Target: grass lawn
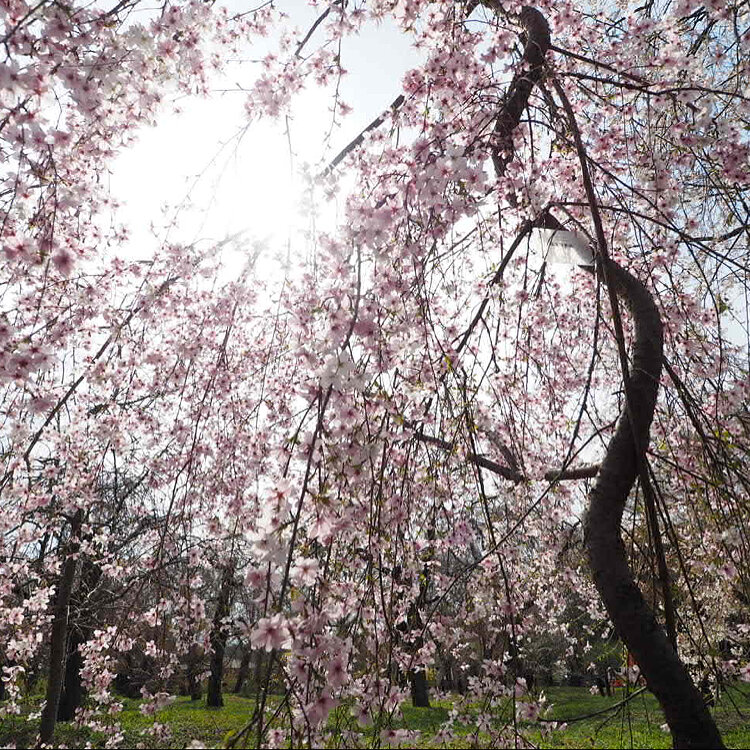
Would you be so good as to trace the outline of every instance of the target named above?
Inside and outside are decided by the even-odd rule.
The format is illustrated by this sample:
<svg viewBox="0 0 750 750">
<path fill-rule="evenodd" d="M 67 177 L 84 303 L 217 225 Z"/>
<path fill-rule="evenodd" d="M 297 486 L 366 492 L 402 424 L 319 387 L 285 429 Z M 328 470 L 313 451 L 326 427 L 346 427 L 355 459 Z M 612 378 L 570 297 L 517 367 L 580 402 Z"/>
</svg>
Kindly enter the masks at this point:
<svg viewBox="0 0 750 750">
<path fill-rule="evenodd" d="M 615 710 L 597 713 L 622 701 L 626 694 L 621 690 L 614 697 L 592 696 L 586 688 L 555 687 L 544 690 L 552 709 L 546 713 L 549 719 L 568 723 L 566 729 L 544 734 L 536 730 L 530 735 L 535 746 L 545 748 L 666 748 L 671 747 L 671 736 L 660 728 L 665 720 L 652 695 L 645 691 Z M 208 709 L 203 700 L 191 702 L 189 698 L 180 697 L 154 717 L 145 717 L 138 711 L 140 701 L 126 700 L 120 718 L 123 735 L 122 747 L 132 748 L 140 746 L 148 748 L 185 747 L 195 739 L 210 747 L 221 746 L 227 735 L 244 727 L 252 713 L 253 700 L 226 694 L 224 708 Z M 750 685 L 741 684 L 723 695 L 713 712 L 728 748 L 750 748 Z M 406 703 L 402 708 L 402 717 L 395 726 L 422 732 L 421 748 L 445 747 L 433 737 L 452 709 L 451 701 L 435 701 L 431 709 L 416 709 Z M 0 719 L 0 746 L 33 747 L 38 721 L 28 722 L 22 717 Z M 62 724 L 57 727 L 56 744 L 74 747 L 103 745 L 104 735 L 77 728 L 71 724 Z M 478 745 L 474 726 L 469 722 L 457 726 L 457 736 L 448 747 L 487 747 L 487 735 L 480 734 Z M 162 741 L 148 732 L 155 720 L 170 727 L 171 739 Z M 364 738 L 378 746 L 371 730 L 364 730 Z M 583 716 L 589 717 L 576 721 L 570 720 Z"/>
<path fill-rule="evenodd" d="M 174 702 L 157 713 L 156 718 L 143 716 L 139 710 L 140 700 L 121 699 L 124 707 L 118 717 L 123 735 L 122 748 L 134 748 L 141 745 L 147 748 L 175 748 L 186 747 L 192 740 L 197 740 L 210 747 L 223 744 L 225 736 L 244 727 L 252 714 L 254 702 L 250 699 L 229 694 L 224 696 L 225 706 L 219 709 L 206 707 L 205 700 L 191 701 L 189 697 L 177 697 Z M 39 721 L 28 722 L 22 717 L 0 718 L 0 747 L 33 747 Z M 73 723 L 57 724 L 55 735 L 55 744 L 70 747 L 82 747 L 89 743 L 96 747 L 103 747 L 104 735 L 76 727 Z M 151 734 L 143 732 L 154 726 L 155 722 L 167 725 L 171 731 L 171 739 L 161 742 Z"/>
<path fill-rule="evenodd" d="M 539 746 L 547 748 L 671 748 L 671 735 L 661 729 L 664 719 L 663 714 L 652 694 L 646 691 L 635 696 L 617 710 L 582 720 L 569 722 L 564 732 L 554 732 L 552 738 L 539 738 Z M 723 695 L 712 711 L 728 748 L 750 748 L 750 685 L 735 688 Z M 549 717 L 561 721 L 567 721 L 573 718 L 592 714 L 622 701 L 626 697 L 622 688 L 615 697 L 593 696 L 584 688 L 557 687 L 546 690 L 550 703 L 554 704 Z"/>
<path fill-rule="evenodd" d="M 563 687 L 551 687 L 544 690 L 549 708 L 544 714 L 549 720 L 567 723 L 563 730 L 557 729 L 545 734 L 538 730 L 531 733 L 530 738 L 535 746 L 542 748 L 671 748 L 671 734 L 661 728 L 665 720 L 654 696 L 646 691 L 636 695 L 629 691 L 630 700 L 611 711 L 604 710 L 623 702 L 626 696 L 624 689 L 618 689 L 613 697 L 592 695 L 587 688 Z M 742 684 L 725 693 L 712 711 L 728 748 L 750 748 L 750 685 Z M 436 725 L 444 721 L 451 706 L 446 702 L 429 709 L 416 709 L 409 706 L 404 707 L 402 727 L 422 729 L 426 735 L 434 733 Z M 460 725 L 457 734 L 464 734 L 466 741 L 451 742 L 450 747 L 461 748 L 470 747 L 475 728 L 469 725 Z M 429 736 L 425 736 L 420 746 L 425 748 L 444 747 L 429 741 Z M 480 735 L 479 747 L 487 746 Z"/>
</svg>

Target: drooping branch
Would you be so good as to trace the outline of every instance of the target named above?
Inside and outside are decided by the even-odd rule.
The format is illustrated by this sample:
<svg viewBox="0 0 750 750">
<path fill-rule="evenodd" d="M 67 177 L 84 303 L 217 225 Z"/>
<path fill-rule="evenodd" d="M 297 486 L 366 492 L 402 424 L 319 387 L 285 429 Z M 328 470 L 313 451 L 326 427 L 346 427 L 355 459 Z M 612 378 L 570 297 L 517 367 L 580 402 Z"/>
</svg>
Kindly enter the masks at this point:
<svg viewBox="0 0 750 750">
<path fill-rule="evenodd" d="M 528 481 L 532 478 L 526 476 L 515 467 L 502 464 L 476 452 L 467 452 L 464 457 L 467 462 L 490 471 L 504 479 L 517 483 Z M 552 482 L 564 480 L 587 478 L 595 477 L 599 469 L 599 464 L 570 468 L 558 468 L 548 469 L 543 475 L 545 480 Z M 414 436 L 418 441 L 438 447 L 451 453 L 457 449 L 456 444 L 442 438 L 427 434 L 417 428 L 414 432 Z"/>
<path fill-rule="evenodd" d="M 389 109 L 385 111 L 376 117 L 351 141 L 335 156 L 323 172 L 324 176 L 333 171 L 345 157 L 361 145 L 364 141 L 367 133 L 378 128 L 385 121 L 389 114 L 394 112 L 400 108 L 406 99 L 403 94 L 399 94 L 390 105 Z"/>
</svg>

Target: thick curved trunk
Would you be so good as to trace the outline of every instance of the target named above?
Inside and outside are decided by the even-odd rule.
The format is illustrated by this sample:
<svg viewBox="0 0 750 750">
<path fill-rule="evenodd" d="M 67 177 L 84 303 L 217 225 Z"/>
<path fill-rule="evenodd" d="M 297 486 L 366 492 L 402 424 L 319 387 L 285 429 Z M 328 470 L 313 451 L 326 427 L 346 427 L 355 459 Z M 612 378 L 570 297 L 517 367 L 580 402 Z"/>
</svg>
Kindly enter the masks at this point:
<svg viewBox="0 0 750 750">
<path fill-rule="evenodd" d="M 585 541 L 589 562 L 597 588 L 618 634 L 635 658 L 650 688 L 660 702 L 671 730 L 674 746 L 681 748 L 722 748 L 723 744 L 713 719 L 688 673 L 635 583 L 621 536 L 620 525 L 625 503 L 639 473 L 639 465 L 644 458 L 657 397 L 662 361 L 662 326 L 658 311 L 648 290 L 634 277 L 609 259 L 603 258 L 600 265 L 606 279 L 628 306 L 635 322 L 636 333 L 631 372 L 625 385 L 626 404 L 596 479 L 585 520 Z M 524 7 L 518 17 L 525 31 L 523 67 L 514 77 L 498 113 L 494 134 L 493 161 L 498 178 L 503 175 L 513 147 L 512 136 L 526 107 L 533 87 L 541 81 L 546 73 L 545 58 L 551 46 L 550 29 L 544 16 L 536 8 Z M 501 12 L 498 0 L 477 0 L 496 12 Z M 554 218 L 548 217 L 553 226 L 561 226 Z"/>
<path fill-rule="evenodd" d="M 630 310 L 635 326 L 631 373 L 625 387 L 627 404 L 621 415 L 589 497 L 589 506 L 584 523 L 584 539 L 590 566 L 596 585 L 617 632 L 635 658 L 650 689 L 660 702 L 671 730 L 674 748 L 720 748 L 723 744 L 714 722 L 697 689 L 636 584 L 628 564 L 628 557 L 621 535 L 621 519 L 629 493 L 639 473 L 639 464 L 645 454 L 658 391 L 662 362 L 662 326 L 658 311 L 649 292 L 641 282 L 610 260 L 607 269 L 607 277 Z"/>
</svg>

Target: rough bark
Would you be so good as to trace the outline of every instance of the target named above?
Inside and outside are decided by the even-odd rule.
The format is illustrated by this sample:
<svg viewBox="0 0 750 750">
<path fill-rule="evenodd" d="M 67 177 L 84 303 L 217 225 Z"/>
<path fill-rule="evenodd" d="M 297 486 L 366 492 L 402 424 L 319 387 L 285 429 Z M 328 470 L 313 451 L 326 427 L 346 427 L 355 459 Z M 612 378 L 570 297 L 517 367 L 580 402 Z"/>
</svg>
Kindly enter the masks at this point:
<svg viewBox="0 0 750 750">
<path fill-rule="evenodd" d="M 545 71 L 545 58 L 551 44 L 549 27 L 545 18 L 537 9 L 526 6 L 521 11 L 519 19 L 525 30 L 525 43 L 523 59 L 525 69 L 515 75 L 511 83 L 497 117 L 494 130 L 493 163 L 498 176 L 504 174 L 506 166 L 512 155 L 513 145 L 512 136 L 527 106 L 530 95 L 535 85 L 543 78 Z M 497 8 L 498 2 L 485 2 L 489 7 Z"/>
<path fill-rule="evenodd" d="M 60 575 L 56 594 L 50 640 L 49 670 L 45 705 L 40 718 L 39 743 L 48 745 L 52 745 L 61 692 L 63 684 L 68 624 L 69 607 L 77 564 L 77 555 L 80 544 L 79 535 L 82 522 L 82 511 L 78 510 L 71 521 L 70 539 L 65 550 L 65 558 Z"/>
</svg>

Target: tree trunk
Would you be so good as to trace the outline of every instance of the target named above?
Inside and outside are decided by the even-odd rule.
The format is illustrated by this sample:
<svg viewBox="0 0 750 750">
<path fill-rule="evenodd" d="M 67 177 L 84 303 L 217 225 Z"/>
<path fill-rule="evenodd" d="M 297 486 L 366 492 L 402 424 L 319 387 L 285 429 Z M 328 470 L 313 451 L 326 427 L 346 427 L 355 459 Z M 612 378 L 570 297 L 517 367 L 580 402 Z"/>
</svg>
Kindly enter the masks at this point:
<svg viewBox="0 0 750 750">
<path fill-rule="evenodd" d="M 633 655 L 649 687 L 662 705 L 676 748 L 724 748 L 714 721 L 693 681 L 646 602 L 630 571 L 626 549 L 622 540 L 620 523 L 629 493 L 639 473 L 639 465 L 644 459 L 657 396 L 662 364 L 663 333 L 659 314 L 650 294 L 643 284 L 612 261 L 607 261 L 606 275 L 618 295 L 627 303 L 635 323 L 635 337 L 630 375 L 626 385 L 626 407 L 621 414 L 589 498 L 589 506 L 584 523 L 584 539 L 590 566 L 597 588 L 618 634 Z"/>
<path fill-rule="evenodd" d="M 606 258 L 605 277 L 629 306 L 636 325 L 631 374 L 625 385 L 627 406 L 621 415 L 590 496 L 584 527 L 586 549 L 594 580 L 617 632 L 635 658 L 650 688 L 660 702 L 670 727 L 674 746 L 680 748 L 722 748 L 723 744 L 715 724 L 684 666 L 645 601 L 632 576 L 620 532 L 620 522 L 627 499 L 645 455 L 657 396 L 662 360 L 662 324 L 651 295 L 639 281 Z M 550 29 L 545 17 L 536 9 L 525 6 L 518 15 L 525 32 L 523 69 L 515 74 L 496 119 L 493 161 L 498 178 L 503 175 L 512 149 L 512 132 L 519 123 L 532 89 L 546 74 L 546 55 L 551 45 Z M 469 7 L 481 3 L 499 13 L 498 0 L 474 0 Z"/>
<path fill-rule="evenodd" d="M 251 648 L 243 648 L 242 655 L 233 692 L 235 694 L 239 694 L 241 691 L 247 679 L 249 672 L 251 657 Z"/>
<path fill-rule="evenodd" d="M 422 707 L 429 708 L 430 706 L 427 677 L 424 669 L 416 669 L 410 671 L 410 682 L 412 703 L 414 707 Z"/>
<path fill-rule="evenodd" d="M 429 578 L 429 569 L 425 568 L 419 584 L 419 592 L 417 598 L 410 603 L 405 622 L 400 623 L 396 628 L 402 637 L 415 632 L 421 633 L 423 625 L 419 609 L 424 606 Z M 399 675 L 405 684 L 408 677 L 413 707 L 430 707 L 428 685 L 425 670 L 420 667 L 408 669 L 408 673 L 404 674 L 398 666 Z M 414 638 L 409 638 L 406 647 L 407 652 L 415 657 L 424 644 L 424 640 L 421 634 Z M 396 565 L 393 574 L 396 581 L 401 583 L 402 579 L 401 565 Z"/>
<path fill-rule="evenodd" d="M 211 648 L 210 671 L 207 693 L 207 706 L 212 707 L 220 707 L 224 705 L 222 691 L 223 670 L 227 636 L 225 618 L 228 617 L 234 581 L 234 571 L 233 566 L 227 565 L 223 572 L 210 638 Z"/>
<path fill-rule="evenodd" d="M 75 712 L 82 704 L 85 693 L 81 676 L 83 661 L 79 648 L 89 640 L 94 627 L 92 620 L 94 616 L 95 606 L 91 604 L 90 597 L 101 579 L 102 573 L 101 569 L 84 556 L 81 562 L 80 581 L 76 591 L 72 592 L 69 611 L 68 633 L 64 677 L 57 715 L 57 721 L 71 721 L 75 716 Z"/>
<path fill-rule="evenodd" d="M 186 678 L 186 694 L 190 696 L 192 702 L 202 699 L 202 688 L 201 683 L 198 678 L 201 666 L 201 648 L 194 644 L 190 649 L 187 655 Z"/>
<path fill-rule="evenodd" d="M 426 672 L 423 668 L 419 667 L 409 670 L 409 675 L 412 703 L 414 707 L 430 707 L 429 696 L 429 691 Z M 408 617 L 408 621 L 411 631 L 421 631 L 423 625 L 419 609 L 426 596 L 427 583 L 423 579 L 420 583 L 420 591 L 418 600 L 411 605 Z M 425 643 L 421 635 L 410 643 L 410 651 L 416 655 Z"/>
<path fill-rule="evenodd" d="M 74 718 L 76 709 L 82 705 L 84 692 L 80 671 L 83 663 L 79 648 L 87 640 L 76 626 L 69 635 L 62 688 L 57 713 L 57 721 L 70 721 Z"/>
<path fill-rule="evenodd" d="M 41 715 L 39 735 L 40 744 L 52 745 L 63 682 L 67 635 L 69 606 L 77 564 L 77 555 L 80 544 L 79 535 L 82 522 L 82 512 L 79 508 L 71 521 L 71 532 L 56 594 L 53 619 L 50 637 L 50 650 L 48 679 L 45 705 Z"/>
<path fill-rule="evenodd" d="M 438 667 L 436 677 L 436 685 L 439 690 L 445 692 L 452 692 L 455 688 L 452 666 L 453 659 L 449 651 L 442 648 L 439 642 L 437 644 Z"/>
</svg>

